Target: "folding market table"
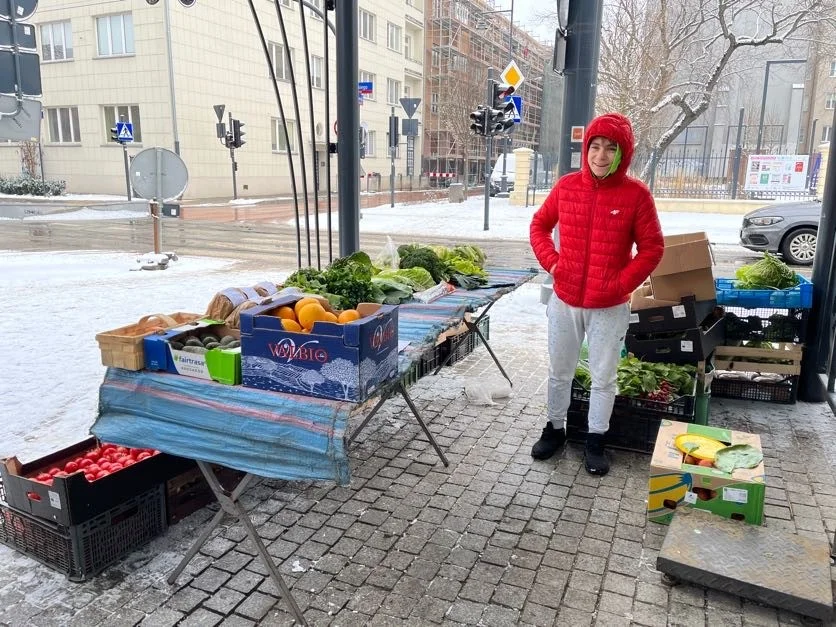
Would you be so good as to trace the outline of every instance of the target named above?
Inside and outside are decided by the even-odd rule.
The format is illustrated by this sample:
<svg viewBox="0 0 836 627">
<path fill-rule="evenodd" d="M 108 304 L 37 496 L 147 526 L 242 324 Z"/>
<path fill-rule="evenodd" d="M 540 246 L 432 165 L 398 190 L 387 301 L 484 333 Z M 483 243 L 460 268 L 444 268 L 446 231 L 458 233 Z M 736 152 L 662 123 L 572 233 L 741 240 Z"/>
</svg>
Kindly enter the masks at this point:
<svg viewBox="0 0 836 627">
<path fill-rule="evenodd" d="M 379 400 L 350 438 L 345 438 L 349 416 L 359 406 L 353 403 L 233 386 L 167 373 L 108 368 L 100 389 L 99 414 L 91 430 L 100 440 L 126 446 L 151 448 L 195 461 L 221 507 L 168 578 L 172 584 L 227 514 L 238 519 L 298 622 L 305 625 L 305 618 L 239 499 L 256 476 L 287 480 L 324 480 L 347 486 L 351 475 L 345 445 L 353 440 L 389 398 L 400 393 L 445 466 L 449 463 L 406 390 L 411 373 L 424 353 L 433 348 L 440 332 L 461 322 L 466 312 L 492 305 L 497 299 L 536 276 L 534 270 L 497 270 L 489 273 L 488 284 L 477 290 L 457 290 L 431 303 L 410 303 L 401 305 L 399 315 L 399 341 L 404 347 L 399 354 L 399 377 L 378 391 Z M 232 489 L 222 486 L 211 464 L 218 464 L 247 473 Z M 466 334 L 479 334 L 506 379 L 506 373 L 477 326 L 487 309 L 467 328 Z"/>
</svg>

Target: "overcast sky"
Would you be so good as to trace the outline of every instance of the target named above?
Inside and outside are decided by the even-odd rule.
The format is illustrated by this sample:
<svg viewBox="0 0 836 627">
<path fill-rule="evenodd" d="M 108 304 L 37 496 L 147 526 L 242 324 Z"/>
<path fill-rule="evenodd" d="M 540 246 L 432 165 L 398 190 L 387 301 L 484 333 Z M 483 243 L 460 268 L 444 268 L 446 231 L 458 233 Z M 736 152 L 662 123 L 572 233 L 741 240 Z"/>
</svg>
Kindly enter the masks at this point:
<svg viewBox="0 0 836 627">
<path fill-rule="evenodd" d="M 514 7 L 514 18 L 515 26 L 520 26 L 539 39 L 547 41 L 552 41 L 554 37 L 554 26 L 535 17 L 537 13 L 541 13 L 545 10 L 557 5 L 555 0 L 513 0 Z M 506 10 L 511 8 L 512 0 L 495 0 L 495 5 L 497 10 Z"/>
</svg>

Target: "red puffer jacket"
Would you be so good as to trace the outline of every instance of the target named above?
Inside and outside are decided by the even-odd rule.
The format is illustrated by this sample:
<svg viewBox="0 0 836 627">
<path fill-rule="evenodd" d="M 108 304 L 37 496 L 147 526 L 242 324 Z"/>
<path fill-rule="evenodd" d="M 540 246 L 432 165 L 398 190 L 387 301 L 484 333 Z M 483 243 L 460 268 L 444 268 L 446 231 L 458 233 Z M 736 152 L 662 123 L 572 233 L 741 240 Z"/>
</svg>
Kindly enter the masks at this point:
<svg viewBox="0 0 836 627">
<path fill-rule="evenodd" d="M 664 249 L 664 241 L 653 198 L 645 184 L 626 175 L 633 155 L 634 138 L 630 124 L 625 116 L 610 113 L 594 119 L 586 130 L 582 152 L 582 170 L 561 177 L 533 218 L 530 227 L 530 239 L 533 250 L 542 267 L 553 272 L 555 292 L 562 301 L 571 306 L 586 308 L 605 308 L 627 302 L 632 291 L 644 281 L 660 262 Z M 593 138 L 603 136 L 616 142 L 621 148 L 622 158 L 616 172 L 602 179 L 593 176 L 587 162 L 587 146 Z M 556 224 L 559 231 L 558 252 L 552 234 Z M 635 242 L 637 252 L 634 258 L 631 253 Z"/>
</svg>

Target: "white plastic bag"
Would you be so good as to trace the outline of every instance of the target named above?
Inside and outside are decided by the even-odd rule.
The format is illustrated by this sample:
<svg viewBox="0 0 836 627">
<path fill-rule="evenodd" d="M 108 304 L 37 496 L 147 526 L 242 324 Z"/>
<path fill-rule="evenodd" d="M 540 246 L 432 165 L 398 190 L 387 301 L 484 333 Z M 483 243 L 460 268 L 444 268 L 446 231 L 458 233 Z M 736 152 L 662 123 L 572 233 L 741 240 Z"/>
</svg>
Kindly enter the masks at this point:
<svg viewBox="0 0 836 627">
<path fill-rule="evenodd" d="M 383 248 L 377 256 L 374 262 L 375 267 L 382 269 L 399 269 L 400 260 L 397 248 L 393 242 L 390 236 L 387 236 L 387 241 Z"/>
<path fill-rule="evenodd" d="M 496 399 L 507 398 L 511 396 L 512 389 L 509 381 L 503 377 L 499 376 L 485 378 L 471 379 L 466 382 L 464 390 L 467 397 L 470 402 L 477 405 L 494 405 Z"/>
</svg>

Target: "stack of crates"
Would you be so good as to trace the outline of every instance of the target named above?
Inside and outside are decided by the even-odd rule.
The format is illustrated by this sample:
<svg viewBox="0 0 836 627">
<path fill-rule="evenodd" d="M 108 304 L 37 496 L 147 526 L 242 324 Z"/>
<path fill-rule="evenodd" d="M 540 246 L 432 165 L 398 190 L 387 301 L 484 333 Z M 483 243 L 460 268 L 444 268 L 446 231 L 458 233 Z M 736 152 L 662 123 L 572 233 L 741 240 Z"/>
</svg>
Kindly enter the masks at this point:
<svg viewBox="0 0 836 627">
<path fill-rule="evenodd" d="M 812 283 L 798 274 L 799 284 L 794 288 L 783 290 L 762 290 L 740 289 L 732 279 L 716 279 L 718 302 L 726 311 L 727 329 L 725 345 L 717 347 L 714 365 L 718 373 L 713 384 L 713 395 L 720 397 L 791 404 L 796 402 L 803 350 L 812 303 Z"/>
</svg>

